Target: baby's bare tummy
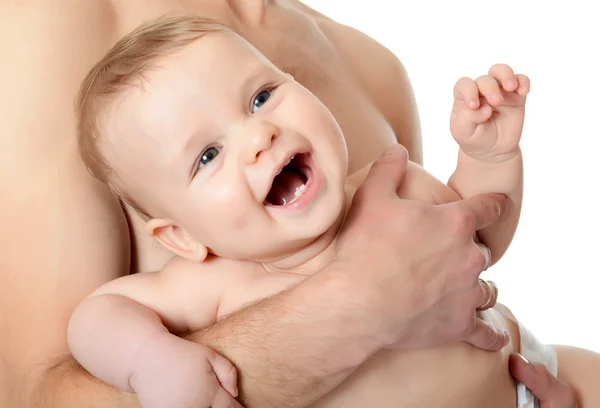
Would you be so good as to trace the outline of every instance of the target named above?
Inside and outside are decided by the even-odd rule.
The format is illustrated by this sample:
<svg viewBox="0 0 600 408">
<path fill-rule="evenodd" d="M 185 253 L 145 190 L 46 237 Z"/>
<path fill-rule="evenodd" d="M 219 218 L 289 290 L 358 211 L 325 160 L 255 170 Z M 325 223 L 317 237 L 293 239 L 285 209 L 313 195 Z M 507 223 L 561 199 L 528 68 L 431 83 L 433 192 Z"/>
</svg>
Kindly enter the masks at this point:
<svg viewBox="0 0 600 408">
<path fill-rule="evenodd" d="M 511 334 L 512 342 L 500 352 L 486 352 L 465 343 L 430 349 L 402 351 L 398 350 L 382 350 L 365 363 L 339 386 L 323 399 L 313 406 L 316 408 L 351 408 L 355 407 L 402 408 L 406 407 L 465 408 L 516 408 L 516 397 L 515 384 L 508 370 L 508 358 L 518 340 L 518 331 L 496 311 L 491 311 L 484 317 L 496 326 L 502 327 Z"/>
</svg>

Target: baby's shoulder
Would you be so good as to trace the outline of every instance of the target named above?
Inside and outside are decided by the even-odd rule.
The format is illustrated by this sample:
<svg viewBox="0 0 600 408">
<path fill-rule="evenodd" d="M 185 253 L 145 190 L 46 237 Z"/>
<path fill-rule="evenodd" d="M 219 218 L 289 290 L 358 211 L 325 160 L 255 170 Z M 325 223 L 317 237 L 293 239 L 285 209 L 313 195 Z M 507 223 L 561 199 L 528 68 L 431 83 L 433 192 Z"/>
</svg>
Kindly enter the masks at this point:
<svg viewBox="0 0 600 408">
<path fill-rule="evenodd" d="M 259 264 L 216 257 L 210 257 L 202 262 L 193 262 L 176 257 L 167 264 L 160 273 L 160 284 L 167 292 L 177 294 L 174 300 L 180 313 L 183 314 L 188 328 L 192 331 L 205 327 L 213 323 L 223 315 L 239 309 L 245 299 L 237 299 L 240 293 L 247 293 L 245 297 L 256 290 L 248 289 L 255 287 L 264 270 Z"/>
</svg>

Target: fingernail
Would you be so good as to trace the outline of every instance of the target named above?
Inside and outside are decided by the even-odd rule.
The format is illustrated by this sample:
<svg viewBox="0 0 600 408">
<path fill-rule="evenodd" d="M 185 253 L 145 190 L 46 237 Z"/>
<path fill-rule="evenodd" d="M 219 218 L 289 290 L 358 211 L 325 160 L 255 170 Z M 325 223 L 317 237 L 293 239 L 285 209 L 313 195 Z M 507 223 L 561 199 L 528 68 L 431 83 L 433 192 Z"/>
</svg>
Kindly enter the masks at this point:
<svg viewBox="0 0 600 408">
<path fill-rule="evenodd" d="M 531 362 L 523 356 L 521 354 L 517 353 L 514 353 L 521 359 L 522 359 L 525 364 L 530 365 L 531 365 Z"/>
<path fill-rule="evenodd" d="M 474 100 L 470 100 L 469 103 L 469 107 L 473 109 L 477 108 L 478 106 L 478 101 Z"/>
<path fill-rule="evenodd" d="M 507 87 L 513 89 L 517 87 L 518 85 L 517 81 L 513 79 L 508 81 L 507 82 Z"/>
<path fill-rule="evenodd" d="M 503 195 L 502 199 L 501 197 L 502 202 L 496 201 L 496 213 L 498 217 L 498 221 L 506 217 L 508 213 L 508 199 Z"/>
<path fill-rule="evenodd" d="M 503 204 L 503 208 L 501 208 L 501 212 L 500 215 L 501 215 L 500 219 L 502 219 L 506 218 L 510 215 L 511 211 L 511 206 L 510 202 L 506 196 L 506 198 Z M 502 211 L 503 209 L 503 213 Z"/>
</svg>

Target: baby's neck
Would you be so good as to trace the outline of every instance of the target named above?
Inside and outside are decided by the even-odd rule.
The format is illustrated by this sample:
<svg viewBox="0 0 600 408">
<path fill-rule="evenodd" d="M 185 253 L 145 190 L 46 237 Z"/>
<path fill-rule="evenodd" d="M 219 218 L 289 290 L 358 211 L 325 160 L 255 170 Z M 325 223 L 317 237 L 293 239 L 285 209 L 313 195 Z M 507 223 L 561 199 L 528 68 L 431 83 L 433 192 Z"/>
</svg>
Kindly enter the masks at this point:
<svg viewBox="0 0 600 408">
<path fill-rule="evenodd" d="M 306 275 L 311 275 L 319 271 L 333 260 L 335 253 L 335 244 L 339 233 L 346 217 L 351 199 L 351 192 L 347 191 L 346 196 L 345 204 L 337 219 L 329 229 L 324 233 L 317 237 L 300 250 L 285 256 L 275 261 L 261 263 L 268 272 L 291 273 Z"/>
</svg>

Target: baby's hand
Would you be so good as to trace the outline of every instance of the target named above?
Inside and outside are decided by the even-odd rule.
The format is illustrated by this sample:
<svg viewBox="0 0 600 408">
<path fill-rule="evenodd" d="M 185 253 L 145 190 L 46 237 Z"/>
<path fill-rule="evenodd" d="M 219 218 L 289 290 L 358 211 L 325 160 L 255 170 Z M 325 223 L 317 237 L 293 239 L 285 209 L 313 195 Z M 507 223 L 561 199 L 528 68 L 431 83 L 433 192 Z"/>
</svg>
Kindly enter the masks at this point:
<svg viewBox="0 0 600 408">
<path fill-rule="evenodd" d="M 530 82 L 527 76 L 520 74 L 515 75 L 510 66 L 503 64 L 498 64 L 491 67 L 487 75 L 483 75 L 474 81 L 467 77 L 459 79 L 454 88 L 454 103 L 450 123 L 451 133 L 463 152 L 474 159 L 490 162 L 498 162 L 508 160 L 519 152 L 519 145 L 524 119 L 526 97 L 530 89 Z"/>
<path fill-rule="evenodd" d="M 243 408 L 235 399 L 238 395 L 237 382 L 237 372 L 229 361 L 211 349 L 179 338 L 166 332 L 157 336 L 150 340 L 150 347 L 146 347 L 134 356 L 136 360 L 136 369 L 130 380 L 131 387 L 137 395 L 142 408 L 170 408 L 175 407 L 198 408 Z"/>
</svg>

